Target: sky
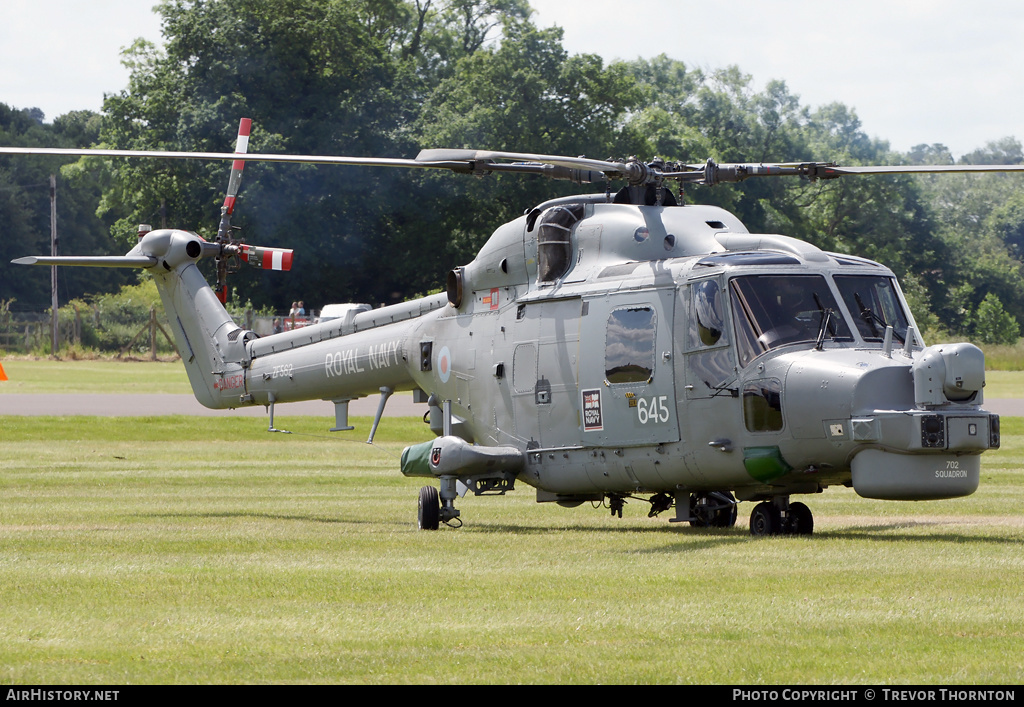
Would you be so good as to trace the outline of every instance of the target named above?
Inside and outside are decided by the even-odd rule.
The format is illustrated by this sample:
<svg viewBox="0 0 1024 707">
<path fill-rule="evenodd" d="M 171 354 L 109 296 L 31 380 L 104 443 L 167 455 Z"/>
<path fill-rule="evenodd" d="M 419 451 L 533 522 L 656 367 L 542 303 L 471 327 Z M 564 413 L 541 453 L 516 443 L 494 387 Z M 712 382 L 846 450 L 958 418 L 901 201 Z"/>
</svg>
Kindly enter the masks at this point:
<svg viewBox="0 0 1024 707">
<path fill-rule="evenodd" d="M 942 143 L 958 156 L 1010 135 L 1024 141 L 1024 4 L 1016 0 L 979 0 L 969 3 L 944 0 L 672 0 L 531 0 L 536 25 L 564 29 L 564 46 L 570 54 L 593 53 L 609 61 L 667 54 L 693 68 L 712 69 L 735 65 L 751 77 L 757 90 L 770 80 L 783 80 L 804 106 L 816 107 L 839 101 L 855 110 L 867 135 L 888 141 L 893 149 L 905 151 L 920 143 Z M 149 0 L 0 0 L 0 102 L 19 108 L 39 107 L 49 120 L 74 109 L 100 110 L 104 95 L 126 88 L 129 74 L 121 64 L 121 51 L 139 37 L 161 44 L 160 23 Z"/>
</svg>

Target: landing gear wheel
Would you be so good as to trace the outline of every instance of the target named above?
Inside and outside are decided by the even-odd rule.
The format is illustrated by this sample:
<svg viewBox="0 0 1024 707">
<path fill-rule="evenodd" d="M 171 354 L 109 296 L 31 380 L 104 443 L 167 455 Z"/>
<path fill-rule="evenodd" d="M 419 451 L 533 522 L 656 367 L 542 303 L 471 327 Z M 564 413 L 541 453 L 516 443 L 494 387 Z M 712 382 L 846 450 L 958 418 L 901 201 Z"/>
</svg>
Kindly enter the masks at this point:
<svg viewBox="0 0 1024 707">
<path fill-rule="evenodd" d="M 750 517 L 750 534 L 756 536 L 765 536 L 776 535 L 782 532 L 783 526 L 781 513 L 777 506 L 770 502 L 762 502 L 755 506 Z"/>
<path fill-rule="evenodd" d="M 438 490 L 432 486 L 424 486 L 419 490 L 418 513 L 418 526 L 420 530 L 438 530 L 440 521 L 440 507 Z"/>
<path fill-rule="evenodd" d="M 738 513 L 735 499 L 730 492 L 720 494 L 725 497 L 719 506 L 714 512 L 711 519 L 711 526 L 719 528 L 729 528 L 734 526 L 736 522 Z"/>
<path fill-rule="evenodd" d="M 728 528 L 735 525 L 737 517 L 737 506 L 734 498 L 730 492 L 714 492 L 705 494 L 690 494 L 690 524 L 694 527 L 705 527 Z"/>
<path fill-rule="evenodd" d="M 787 518 L 787 524 L 786 532 L 792 534 L 805 535 L 809 535 L 813 533 L 813 516 L 809 508 L 804 504 L 800 502 L 790 503 Z"/>
</svg>

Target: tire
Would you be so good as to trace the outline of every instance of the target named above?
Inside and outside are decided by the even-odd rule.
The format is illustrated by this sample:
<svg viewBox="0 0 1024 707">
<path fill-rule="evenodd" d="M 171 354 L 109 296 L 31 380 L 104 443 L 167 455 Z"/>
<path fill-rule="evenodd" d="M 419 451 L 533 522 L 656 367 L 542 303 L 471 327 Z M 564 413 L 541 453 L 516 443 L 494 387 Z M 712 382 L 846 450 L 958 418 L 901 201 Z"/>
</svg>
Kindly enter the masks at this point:
<svg viewBox="0 0 1024 707">
<path fill-rule="evenodd" d="M 714 513 L 711 520 L 711 526 L 719 528 L 729 528 L 734 526 L 736 522 L 738 513 L 737 510 L 737 505 L 733 496 L 730 492 L 723 492 L 731 503 L 726 507 L 717 509 Z"/>
<path fill-rule="evenodd" d="M 813 532 L 813 516 L 809 508 L 804 504 L 800 502 L 795 502 L 790 504 L 788 513 L 787 524 L 787 532 L 800 535 L 811 535 Z"/>
<path fill-rule="evenodd" d="M 737 518 L 737 507 L 732 494 L 728 491 L 697 494 L 690 494 L 690 504 L 691 526 L 698 527 L 728 528 L 734 526 Z M 724 499 L 733 502 L 726 505 Z"/>
<path fill-rule="evenodd" d="M 419 490 L 418 511 L 418 528 L 421 530 L 435 530 L 439 529 L 440 515 L 439 511 L 440 507 L 438 490 L 432 486 L 424 486 Z"/>
<path fill-rule="evenodd" d="M 711 520 L 704 504 L 699 503 L 704 494 L 691 494 L 689 498 L 689 506 L 691 519 L 689 522 L 692 527 L 710 527 Z"/>
<path fill-rule="evenodd" d="M 776 535 L 782 532 L 782 520 L 781 513 L 777 507 L 771 502 L 761 502 L 753 510 L 750 517 L 750 531 L 751 535 L 760 537 L 767 536 Z"/>
</svg>

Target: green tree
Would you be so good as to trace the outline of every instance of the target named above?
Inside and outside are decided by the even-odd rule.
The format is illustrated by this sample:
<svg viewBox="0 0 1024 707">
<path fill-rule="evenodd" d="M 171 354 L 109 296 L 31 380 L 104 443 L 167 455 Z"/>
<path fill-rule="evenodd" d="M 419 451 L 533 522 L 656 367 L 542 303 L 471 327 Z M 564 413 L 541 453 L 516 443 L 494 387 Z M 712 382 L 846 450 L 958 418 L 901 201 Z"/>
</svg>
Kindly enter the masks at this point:
<svg viewBox="0 0 1024 707">
<path fill-rule="evenodd" d="M 0 221 L 3 225 L 3 235 L 0 239 L 0 300 L 15 300 L 14 311 L 43 311 L 51 306 L 50 269 L 12 266 L 10 260 L 27 255 L 48 255 L 50 251 L 50 174 L 57 176 L 57 232 L 62 253 L 90 254 L 109 254 L 121 248 L 109 237 L 109 224 L 98 218 L 94 212 L 103 186 L 99 174 L 82 172 L 78 179 L 68 179 L 61 169 L 70 160 L 65 158 L 12 156 L 0 158 Z M 98 135 L 100 116 L 87 111 L 69 113 L 48 124 L 42 122 L 44 117 L 38 109 L 16 109 L 0 103 L 0 144 L 29 147 L 82 147 L 90 145 Z M 92 292 L 115 288 L 130 277 L 130 273 L 114 270 L 59 269 L 58 274 L 58 299 L 64 301 Z"/>
<path fill-rule="evenodd" d="M 1017 320 L 1004 310 L 1003 306 L 998 297 L 989 292 L 980 304 L 973 318 L 973 331 L 976 341 L 987 344 L 1015 344 L 1020 336 L 1020 330 Z"/>
<path fill-rule="evenodd" d="M 635 98 L 632 80 L 622 66 L 605 67 L 595 56 L 567 57 L 558 30 L 537 30 L 529 21 L 530 8 L 523 0 L 371 1 L 367 0 L 215 0 L 207 1 L 166 0 L 158 8 L 164 19 L 165 47 L 138 42 L 125 56 L 132 73 L 128 88 L 107 100 L 103 142 L 115 147 L 229 151 L 239 116 L 255 119 L 250 151 L 413 157 L 422 147 L 467 146 L 528 151 L 606 154 L 618 138 L 623 113 Z M 449 268 L 468 259 L 495 226 L 552 194 L 541 180 L 468 180 L 395 169 L 247 165 L 235 221 L 249 242 L 294 248 L 301 278 L 260 273 L 237 284 L 241 296 L 260 304 L 304 299 L 313 305 L 348 299 L 385 302 L 439 286 Z M 213 236 L 228 166 L 193 162 L 127 160 L 111 164 L 111 182 L 100 211 L 119 218 L 117 230 L 127 242 L 139 222 L 182 226 Z"/>
<path fill-rule="evenodd" d="M 426 99 L 465 56 L 492 51 L 499 15 L 525 22 L 529 7 L 520 0 L 451 0 L 447 2 L 384 0 L 166 0 L 158 8 L 164 19 L 165 44 L 161 49 L 140 41 L 125 56 L 132 75 L 127 89 L 107 99 L 103 142 L 121 148 L 229 151 L 239 116 L 255 119 L 249 151 L 413 157 L 420 148 L 414 126 Z M 294 248 L 300 278 L 261 273 L 231 283 L 257 304 L 304 299 L 313 306 L 346 299 L 388 301 L 442 282 L 446 268 L 435 268 L 439 225 L 423 210 L 431 208 L 433 190 L 401 170 L 254 164 L 247 166 L 235 222 L 249 242 Z M 228 173 L 226 164 L 126 160 L 111 165 L 112 183 L 100 209 L 119 217 L 117 229 L 127 241 L 139 222 L 183 226 L 213 236 Z M 394 233 L 416 228 L 416 237 L 395 250 Z"/>
</svg>

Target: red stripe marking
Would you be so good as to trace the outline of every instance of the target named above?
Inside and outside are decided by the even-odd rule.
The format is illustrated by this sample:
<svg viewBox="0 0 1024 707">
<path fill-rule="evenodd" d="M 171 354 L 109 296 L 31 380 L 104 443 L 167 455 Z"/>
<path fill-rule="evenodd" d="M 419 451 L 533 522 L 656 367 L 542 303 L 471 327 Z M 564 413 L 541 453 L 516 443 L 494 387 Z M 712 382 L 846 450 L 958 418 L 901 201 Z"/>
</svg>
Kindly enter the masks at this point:
<svg viewBox="0 0 1024 707">
<path fill-rule="evenodd" d="M 244 164 L 245 164 L 244 160 L 234 160 L 232 164 L 232 170 L 242 171 L 244 168 Z"/>
<path fill-rule="evenodd" d="M 246 136 L 250 136 L 251 124 L 251 119 L 247 118 L 242 118 L 240 122 L 239 129 L 239 135 Z"/>
<path fill-rule="evenodd" d="M 293 252 L 292 250 L 285 250 L 282 256 L 282 269 L 289 272 L 292 266 Z"/>
</svg>

